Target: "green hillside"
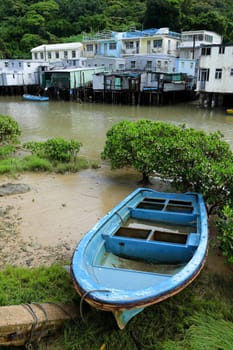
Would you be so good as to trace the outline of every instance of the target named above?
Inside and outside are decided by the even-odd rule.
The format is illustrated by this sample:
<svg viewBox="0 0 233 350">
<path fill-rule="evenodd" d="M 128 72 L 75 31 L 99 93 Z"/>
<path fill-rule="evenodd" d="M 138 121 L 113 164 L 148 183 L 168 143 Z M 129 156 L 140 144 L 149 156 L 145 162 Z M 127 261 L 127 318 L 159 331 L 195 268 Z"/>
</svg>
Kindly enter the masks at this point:
<svg viewBox="0 0 233 350">
<path fill-rule="evenodd" d="M 175 31 L 199 29 L 211 30 L 223 35 L 225 43 L 233 42 L 233 4 L 232 0 L 141 0 L 46 0 L 42 1 L 30 0 L 5 0 L 0 2 L 0 58 L 31 58 L 30 49 L 43 43 L 52 43 L 72 41 L 81 41 L 83 32 L 96 32 L 105 30 L 124 31 L 132 27 L 139 29 L 168 27 Z"/>
</svg>

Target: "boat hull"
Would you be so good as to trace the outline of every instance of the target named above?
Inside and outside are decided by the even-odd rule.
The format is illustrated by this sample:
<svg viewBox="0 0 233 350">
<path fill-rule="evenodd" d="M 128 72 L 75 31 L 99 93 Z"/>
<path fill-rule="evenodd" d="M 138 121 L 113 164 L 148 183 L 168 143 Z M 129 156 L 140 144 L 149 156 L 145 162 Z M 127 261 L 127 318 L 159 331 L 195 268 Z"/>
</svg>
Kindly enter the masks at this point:
<svg viewBox="0 0 233 350">
<path fill-rule="evenodd" d="M 196 278 L 203 266 L 207 255 L 208 239 L 208 230 L 207 219 L 204 202 L 201 195 L 193 194 L 170 194 L 158 192 L 148 189 L 137 189 L 104 217 L 84 236 L 73 255 L 71 267 L 71 272 L 74 286 L 81 297 L 92 306 L 103 311 L 110 311 L 114 314 L 119 328 L 123 329 L 129 320 L 146 307 L 159 302 L 180 292 Z"/>
<path fill-rule="evenodd" d="M 49 97 L 45 96 L 41 96 L 33 95 L 24 94 L 23 97 L 24 100 L 38 102 L 44 102 L 49 101 Z"/>
</svg>

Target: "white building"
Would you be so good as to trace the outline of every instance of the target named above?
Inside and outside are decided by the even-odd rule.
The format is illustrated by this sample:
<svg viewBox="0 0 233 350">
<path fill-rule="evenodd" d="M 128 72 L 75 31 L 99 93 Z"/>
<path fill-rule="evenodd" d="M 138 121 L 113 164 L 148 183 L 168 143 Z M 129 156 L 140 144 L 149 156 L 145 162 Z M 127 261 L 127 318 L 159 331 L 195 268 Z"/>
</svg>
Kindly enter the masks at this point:
<svg viewBox="0 0 233 350">
<path fill-rule="evenodd" d="M 46 45 L 46 44 L 36 47 L 31 50 L 32 55 L 32 59 L 36 61 L 40 60 L 41 61 L 42 60 L 46 62 L 53 62 L 67 60 L 72 60 L 74 61 L 78 59 L 83 56 L 83 47 L 82 43 L 78 42 L 73 42 L 71 43 L 66 43 L 52 44 Z"/>
<path fill-rule="evenodd" d="M 125 69 L 125 60 L 124 58 L 106 57 L 96 57 L 94 58 L 87 58 L 86 61 L 86 67 L 103 67 L 108 71 L 110 72 L 115 71 L 121 71 Z"/>
<path fill-rule="evenodd" d="M 212 46 L 206 46 L 202 47 L 202 52 L 200 60 L 199 74 L 198 83 L 197 87 L 199 91 L 211 92 L 220 93 L 233 93 L 233 46 L 227 46 L 216 45 Z"/>
<path fill-rule="evenodd" d="M 197 85 L 197 89 L 204 96 L 205 102 L 203 102 L 204 106 L 206 104 L 212 106 L 216 104 L 217 100 L 220 95 L 223 97 L 229 94 L 233 94 L 233 45 L 210 45 L 208 46 L 203 46 L 201 50 L 201 54 L 199 66 L 199 73 Z"/>
<path fill-rule="evenodd" d="M 176 59 L 174 56 L 170 56 L 161 54 L 153 54 L 141 55 L 137 54 L 139 55 L 134 55 L 126 57 L 125 58 L 125 64 L 126 70 L 133 70 L 146 71 L 167 72 L 175 72 L 176 66 Z"/>
<path fill-rule="evenodd" d="M 18 86 L 35 85 L 39 85 L 40 83 L 41 71 L 45 70 L 47 65 L 43 62 L 39 61 L 36 62 L 31 60 L 24 60 L 22 59 L 18 60 L 4 59 L 0 61 L 0 86 Z"/>
<path fill-rule="evenodd" d="M 181 34 L 181 41 L 179 45 L 179 56 L 180 58 L 191 59 L 199 59 L 201 51 L 201 46 L 206 45 L 221 44 L 222 42 L 222 36 L 214 32 L 203 30 L 196 30 L 194 31 L 183 31 Z"/>
</svg>

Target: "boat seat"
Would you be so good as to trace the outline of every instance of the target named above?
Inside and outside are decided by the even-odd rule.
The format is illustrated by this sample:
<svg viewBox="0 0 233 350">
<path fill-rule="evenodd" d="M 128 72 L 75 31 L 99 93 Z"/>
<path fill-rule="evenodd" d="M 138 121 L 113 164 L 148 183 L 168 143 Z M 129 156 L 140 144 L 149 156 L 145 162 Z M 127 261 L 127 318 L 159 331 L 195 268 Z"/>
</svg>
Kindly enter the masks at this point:
<svg viewBox="0 0 233 350">
<path fill-rule="evenodd" d="M 194 243 L 195 239 L 191 237 L 189 242 L 194 244 L 188 244 L 188 235 L 184 234 L 170 234 L 171 239 L 168 237 L 168 233 L 160 232 L 160 236 L 164 235 L 164 240 L 160 237 L 156 236 L 157 231 L 149 235 L 146 239 L 116 235 L 102 235 L 105 240 L 105 246 L 107 251 L 119 256 L 129 258 L 136 259 L 140 259 L 155 263 L 178 264 L 186 262 L 191 259 L 196 248 Z"/>
</svg>

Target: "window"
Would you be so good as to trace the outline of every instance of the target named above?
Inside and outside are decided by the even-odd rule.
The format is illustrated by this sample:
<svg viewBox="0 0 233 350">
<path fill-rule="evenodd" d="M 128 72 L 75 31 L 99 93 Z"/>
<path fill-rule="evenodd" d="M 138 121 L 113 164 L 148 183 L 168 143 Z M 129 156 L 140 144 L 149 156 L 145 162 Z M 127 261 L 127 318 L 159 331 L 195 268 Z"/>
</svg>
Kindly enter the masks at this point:
<svg viewBox="0 0 233 350">
<path fill-rule="evenodd" d="M 48 59 L 51 59 L 52 55 L 51 56 L 51 52 L 46 53 L 48 54 Z"/>
<path fill-rule="evenodd" d="M 201 49 L 201 55 L 206 56 L 207 55 L 211 55 L 211 48 L 209 47 L 205 47 Z"/>
<path fill-rule="evenodd" d="M 73 50 L 72 53 L 72 58 L 76 58 L 76 51 Z"/>
<path fill-rule="evenodd" d="M 146 66 L 147 69 L 151 69 L 152 67 L 152 61 L 147 61 Z"/>
<path fill-rule="evenodd" d="M 213 41 L 213 36 L 205 34 L 205 41 L 212 43 Z"/>
<path fill-rule="evenodd" d="M 197 34 L 199 35 L 194 35 L 195 39 L 199 41 L 203 41 L 203 34 Z"/>
<path fill-rule="evenodd" d="M 34 53 L 34 57 L 37 61 L 38 56 L 37 53 Z"/>
<path fill-rule="evenodd" d="M 219 46 L 219 54 L 224 54 L 225 52 L 225 47 L 221 46 L 220 48 Z"/>
<path fill-rule="evenodd" d="M 65 59 L 68 58 L 68 51 L 64 51 L 64 57 Z"/>
<path fill-rule="evenodd" d="M 209 81 L 209 69 L 200 69 L 199 74 L 199 80 L 203 82 L 204 81 Z"/>
<path fill-rule="evenodd" d="M 86 51 L 91 52 L 89 51 L 93 51 L 93 44 L 87 44 L 86 49 Z"/>
<path fill-rule="evenodd" d="M 32 74 L 30 73 L 28 73 L 28 78 L 31 79 L 32 78 Z"/>
<path fill-rule="evenodd" d="M 216 69 L 215 74 L 215 79 L 221 79 L 222 77 L 222 69 Z"/>
<path fill-rule="evenodd" d="M 44 57 L 43 52 L 40 52 L 40 58 L 43 59 Z"/>
<path fill-rule="evenodd" d="M 151 82 L 155 82 L 157 79 L 157 74 L 156 73 L 152 73 L 151 76 Z"/>
<path fill-rule="evenodd" d="M 6 62 L 4 63 L 5 67 L 8 67 L 8 62 Z"/>
<path fill-rule="evenodd" d="M 109 43 L 109 50 L 115 50 L 116 48 L 116 43 Z"/>
<path fill-rule="evenodd" d="M 126 42 L 125 45 L 126 49 L 133 49 L 134 48 L 134 44 L 132 40 L 131 42 Z"/>
<path fill-rule="evenodd" d="M 60 58 L 59 57 L 59 52 L 56 52 L 55 55 L 56 59 Z"/>
<path fill-rule="evenodd" d="M 153 41 L 153 47 L 156 48 L 162 48 L 162 39 L 157 39 Z"/>
<path fill-rule="evenodd" d="M 131 61 L 131 69 L 135 69 L 136 65 L 136 61 Z"/>
<path fill-rule="evenodd" d="M 231 76 L 233 76 L 233 68 L 231 68 L 230 73 Z"/>
</svg>

